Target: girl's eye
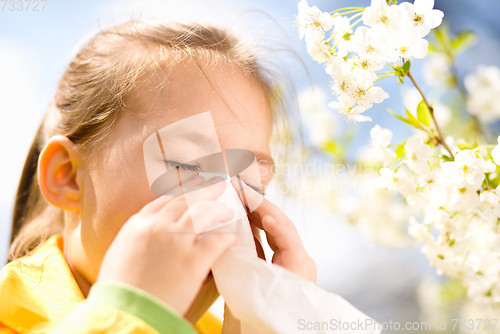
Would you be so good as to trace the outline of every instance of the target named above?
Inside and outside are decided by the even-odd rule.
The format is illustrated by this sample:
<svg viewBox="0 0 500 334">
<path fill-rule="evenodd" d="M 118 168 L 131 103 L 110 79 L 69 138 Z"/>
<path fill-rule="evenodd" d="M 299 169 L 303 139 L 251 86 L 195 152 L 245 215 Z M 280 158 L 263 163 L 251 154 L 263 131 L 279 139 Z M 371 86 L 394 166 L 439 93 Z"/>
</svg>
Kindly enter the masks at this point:
<svg viewBox="0 0 500 334">
<path fill-rule="evenodd" d="M 200 172 L 201 170 L 200 166 L 195 165 L 185 164 L 174 161 L 167 161 L 169 160 L 165 161 L 170 165 L 175 168 L 178 167 L 183 170 L 187 170 L 196 172 Z M 258 187 L 247 184 L 250 187 L 258 193 L 262 195 L 265 195 L 265 193 L 260 189 Z"/>
<path fill-rule="evenodd" d="M 176 167 L 178 167 L 183 170 L 187 170 L 191 171 L 198 172 L 201 170 L 200 166 L 194 165 L 185 164 L 174 161 L 166 161 L 168 164 L 175 168 Z"/>
</svg>

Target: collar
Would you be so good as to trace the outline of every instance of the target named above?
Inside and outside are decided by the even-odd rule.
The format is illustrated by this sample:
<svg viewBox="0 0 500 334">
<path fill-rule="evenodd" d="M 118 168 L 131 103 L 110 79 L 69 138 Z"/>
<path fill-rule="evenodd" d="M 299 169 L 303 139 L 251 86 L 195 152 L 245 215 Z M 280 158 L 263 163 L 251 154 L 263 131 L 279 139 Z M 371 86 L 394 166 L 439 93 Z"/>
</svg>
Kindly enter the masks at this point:
<svg viewBox="0 0 500 334">
<path fill-rule="evenodd" d="M 64 239 L 61 234 L 55 234 L 50 237 L 29 255 L 22 257 L 7 264 L 0 273 L 0 322 L 21 333 L 25 333 L 31 330 L 49 327 L 57 323 L 85 299 L 79 287 L 63 254 Z"/>
</svg>

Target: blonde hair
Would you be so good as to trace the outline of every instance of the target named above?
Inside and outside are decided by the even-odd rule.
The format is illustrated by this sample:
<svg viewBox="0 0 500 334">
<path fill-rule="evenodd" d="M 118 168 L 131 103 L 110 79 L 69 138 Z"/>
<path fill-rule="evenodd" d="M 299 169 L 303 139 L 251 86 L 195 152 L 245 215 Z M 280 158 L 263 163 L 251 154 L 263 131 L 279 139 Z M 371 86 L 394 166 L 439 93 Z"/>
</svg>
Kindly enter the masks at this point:
<svg viewBox="0 0 500 334">
<path fill-rule="evenodd" d="M 210 63 L 223 59 L 240 67 L 246 73 L 255 77 L 262 86 L 270 107 L 273 124 L 273 138 L 281 143 L 290 144 L 293 132 L 290 99 L 296 96 L 292 81 L 272 68 L 265 68 L 255 53 L 250 52 L 250 48 L 225 28 L 202 24 L 173 22 L 139 21 L 134 20 L 99 32 L 79 51 L 67 67 L 59 83 L 54 97 L 35 137 L 24 166 L 15 202 L 11 240 L 8 257 L 8 262 L 29 254 L 53 234 L 62 232 L 65 224 L 65 211 L 48 203 L 39 188 L 37 177 L 37 162 L 41 151 L 50 137 L 60 133 L 75 143 L 97 149 L 112 129 L 119 116 L 125 109 L 124 100 L 140 76 L 152 73 L 163 66 L 191 58 L 198 62 L 196 55 Z M 280 154 L 276 147 L 272 155 Z"/>
</svg>

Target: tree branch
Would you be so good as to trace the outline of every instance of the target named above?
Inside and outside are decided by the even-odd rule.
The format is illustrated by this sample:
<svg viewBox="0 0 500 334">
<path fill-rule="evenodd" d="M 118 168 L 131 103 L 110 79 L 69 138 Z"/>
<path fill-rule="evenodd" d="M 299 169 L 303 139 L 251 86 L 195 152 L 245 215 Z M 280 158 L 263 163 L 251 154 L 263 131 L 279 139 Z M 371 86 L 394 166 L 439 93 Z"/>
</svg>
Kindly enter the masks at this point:
<svg viewBox="0 0 500 334">
<path fill-rule="evenodd" d="M 451 150 L 446 143 L 435 117 L 434 110 L 430 104 L 414 78 L 410 71 L 406 74 L 411 80 L 419 92 L 423 99 L 429 110 L 435 126 L 438 133 L 438 140 L 449 153 L 451 158 L 454 159 L 454 156 Z"/>
</svg>

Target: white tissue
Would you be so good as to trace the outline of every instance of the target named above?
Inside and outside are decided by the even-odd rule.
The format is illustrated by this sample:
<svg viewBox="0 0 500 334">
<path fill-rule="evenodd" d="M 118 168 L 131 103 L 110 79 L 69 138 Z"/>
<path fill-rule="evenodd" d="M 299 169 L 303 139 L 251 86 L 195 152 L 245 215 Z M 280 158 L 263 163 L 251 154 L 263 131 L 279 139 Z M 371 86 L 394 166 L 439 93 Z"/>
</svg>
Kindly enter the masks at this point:
<svg viewBox="0 0 500 334">
<path fill-rule="evenodd" d="M 216 200 L 226 205 L 234 211 L 235 215 L 231 221 L 215 227 L 209 227 L 206 231 L 223 226 L 230 229 L 238 235 L 238 244 L 227 250 L 213 265 L 212 271 L 218 291 L 224 297 L 226 305 L 234 317 L 239 320 L 230 324 L 224 320 L 223 333 L 238 334 L 272 334 L 317 333 L 381 333 L 373 326 L 369 327 L 357 328 L 358 324 L 364 324 L 368 322 L 376 323 L 338 295 L 324 290 L 313 283 L 279 266 L 267 262 L 257 257 L 253 234 L 247 217 L 246 211 L 229 179 L 228 178 L 226 191 Z M 331 327 L 313 330 L 304 330 L 300 325 L 301 318 L 303 323 L 326 322 L 336 319 L 345 322 L 357 324 L 355 329 L 341 329 L 335 330 Z M 216 173 L 199 173 L 207 179 L 216 175 L 222 176 Z"/>
</svg>

